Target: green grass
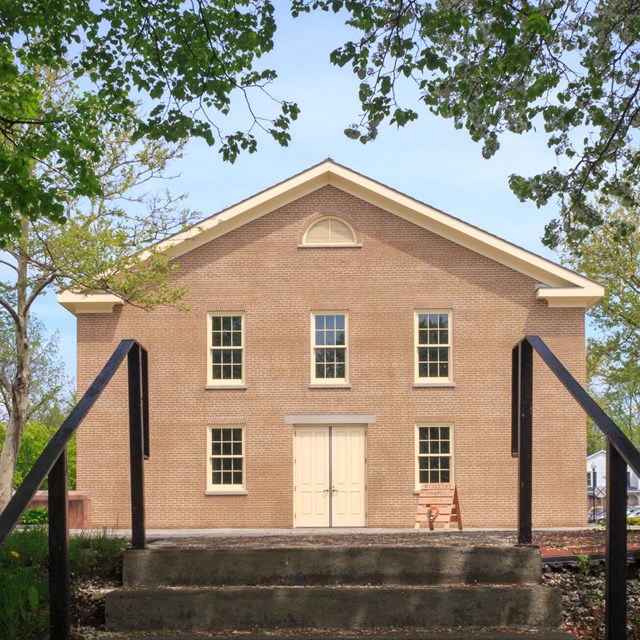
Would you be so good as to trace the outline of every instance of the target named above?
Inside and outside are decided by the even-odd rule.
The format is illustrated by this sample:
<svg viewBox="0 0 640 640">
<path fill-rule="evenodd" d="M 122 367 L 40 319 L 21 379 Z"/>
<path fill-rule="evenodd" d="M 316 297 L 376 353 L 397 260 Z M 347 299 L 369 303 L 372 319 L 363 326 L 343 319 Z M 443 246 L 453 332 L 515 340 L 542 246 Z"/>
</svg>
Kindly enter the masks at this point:
<svg viewBox="0 0 640 640">
<path fill-rule="evenodd" d="M 48 533 L 46 528 L 34 527 L 14 533 L 0 550 L 0 636 L 4 640 L 40 640 L 48 636 Z M 103 532 L 96 535 L 84 534 L 70 538 L 69 548 L 70 568 L 74 581 L 81 581 L 85 578 L 98 578 L 108 580 L 117 580 L 121 577 L 122 554 L 128 543 L 120 538 L 114 538 Z"/>
</svg>

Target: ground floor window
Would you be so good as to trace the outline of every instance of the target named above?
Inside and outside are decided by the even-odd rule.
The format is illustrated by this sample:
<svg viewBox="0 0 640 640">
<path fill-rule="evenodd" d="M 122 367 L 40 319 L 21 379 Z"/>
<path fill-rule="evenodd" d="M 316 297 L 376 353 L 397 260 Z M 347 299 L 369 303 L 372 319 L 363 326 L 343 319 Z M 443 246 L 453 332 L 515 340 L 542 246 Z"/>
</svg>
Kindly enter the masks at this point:
<svg viewBox="0 0 640 640">
<path fill-rule="evenodd" d="M 452 445 L 452 427 L 440 425 L 416 425 L 416 485 L 431 483 L 446 483 L 453 482 Z"/>
<path fill-rule="evenodd" d="M 220 427 L 209 427 L 208 485 L 207 490 L 218 491 L 245 489 L 244 446 L 244 429 L 239 426 L 230 426 Z"/>
</svg>

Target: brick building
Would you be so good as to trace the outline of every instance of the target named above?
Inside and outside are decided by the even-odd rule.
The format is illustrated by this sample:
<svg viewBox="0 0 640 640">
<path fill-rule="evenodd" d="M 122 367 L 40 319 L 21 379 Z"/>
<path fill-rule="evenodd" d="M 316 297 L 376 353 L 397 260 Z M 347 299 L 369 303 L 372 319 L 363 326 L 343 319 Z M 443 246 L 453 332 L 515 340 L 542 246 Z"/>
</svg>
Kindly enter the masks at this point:
<svg viewBox="0 0 640 640">
<path fill-rule="evenodd" d="M 457 482 L 464 524 L 470 527 L 515 527 L 517 510 L 517 461 L 510 456 L 511 347 L 526 334 L 539 334 L 578 379 L 584 379 L 584 313 L 603 293 L 600 285 L 328 160 L 214 216 L 159 245 L 179 264 L 178 278 L 187 288 L 188 313 L 172 306 L 145 312 L 109 295 L 60 294 L 59 301 L 78 317 L 78 390 L 84 391 L 121 339 L 138 338 L 150 351 L 151 457 L 145 464 L 147 523 L 149 527 L 281 527 L 330 526 L 413 527 L 417 491 L 421 482 Z M 536 360 L 534 434 L 534 526 L 583 526 L 587 510 L 584 486 L 585 417 L 541 363 Z M 77 488 L 90 491 L 95 526 L 129 526 L 128 452 L 125 371 L 119 373 L 78 433 Z"/>
</svg>

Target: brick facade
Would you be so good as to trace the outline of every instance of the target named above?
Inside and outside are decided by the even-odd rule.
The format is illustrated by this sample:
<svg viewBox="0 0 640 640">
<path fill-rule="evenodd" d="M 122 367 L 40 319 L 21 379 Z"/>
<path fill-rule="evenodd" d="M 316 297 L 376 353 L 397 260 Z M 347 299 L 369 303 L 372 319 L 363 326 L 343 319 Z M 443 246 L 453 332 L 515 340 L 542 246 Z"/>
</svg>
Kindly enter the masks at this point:
<svg viewBox="0 0 640 640">
<path fill-rule="evenodd" d="M 78 390 L 84 391 L 121 339 L 134 337 L 148 348 L 150 369 L 151 458 L 145 463 L 147 525 L 152 528 L 272 527 L 287 528 L 294 525 L 293 428 L 284 417 L 296 414 L 367 414 L 375 417 L 366 432 L 366 524 L 370 527 L 413 527 L 415 511 L 416 423 L 447 424 L 453 428 L 454 469 L 465 527 L 515 527 L 517 520 L 517 461 L 510 457 L 511 348 L 526 334 L 539 334 L 579 380 L 584 380 L 584 308 L 553 308 L 535 296 L 536 280 L 377 207 L 329 184 L 176 258 L 180 265 L 179 280 L 189 288 L 185 299 L 190 311 L 165 306 L 148 313 L 129 305 L 116 307 L 112 313 L 78 314 Z M 584 472 L 586 440 L 584 415 L 540 362 L 536 360 L 534 434 L 534 526 L 584 526 L 587 511 Z M 129 527 L 126 372 L 121 370 L 78 433 L 77 486 L 91 493 L 94 526 Z M 349 388 L 310 388 L 310 315 L 319 309 L 349 312 Z M 414 387 L 414 312 L 425 308 L 452 311 L 453 387 Z M 242 311 L 245 318 L 245 388 L 207 389 L 207 314 L 213 311 Z M 207 428 L 212 425 L 243 425 L 246 443 L 246 495 L 207 495 Z M 304 228 L 321 214 L 344 217 L 355 229 L 360 247 L 300 248 Z"/>
</svg>

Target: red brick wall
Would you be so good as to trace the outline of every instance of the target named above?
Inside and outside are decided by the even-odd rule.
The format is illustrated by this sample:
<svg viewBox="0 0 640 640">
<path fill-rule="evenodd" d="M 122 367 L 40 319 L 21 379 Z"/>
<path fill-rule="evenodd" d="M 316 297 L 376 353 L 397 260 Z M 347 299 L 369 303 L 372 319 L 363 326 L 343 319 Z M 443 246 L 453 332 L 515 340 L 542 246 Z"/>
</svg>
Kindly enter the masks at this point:
<svg viewBox="0 0 640 640">
<path fill-rule="evenodd" d="M 377 422 L 368 426 L 368 527 L 413 527 L 416 422 L 445 422 L 454 426 L 455 479 L 458 483 L 463 521 L 466 527 L 516 527 L 517 462 L 510 455 L 511 348 L 524 334 L 539 334 L 580 381 L 584 378 L 584 317 L 580 309 L 553 309 L 535 298 L 534 280 L 328 186 L 180 257 L 179 279 L 189 287 L 187 311 L 164 307 L 148 313 L 125 304 L 110 314 L 78 314 L 78 380 L 83 391 L 121 338 L 137 338 L 149 349 L 151 414 L 151 458 L 146 464 L 147 526 L 151 527 L 291 527 L 293 522 L 293 426 L 284 424 L 284 415 L 303 413 L 375 414 Z M 540 361 L 535 365 L 534 446 L 534 526 L 579 526 L 586 517 L 585 456 L 585 418 Z M 127 426 L 125 378 L 121 372 L 78 433 L 77 487 L 91 492 L 95 526 L 129 526 Z M 350 389 L 310 389 L 310 313 L 322 309 L 346 310 L 349 314 Z M 454 388 L 414 388 L 414 313 L 415 309 L 452 309 Z M 206 389 L 207 312 L 245 311 L 246 389 Z M 247 496 L 206 496 L 207 424 L 245 424 Z M 319 215 L 344 215 L 356 230 L 362 248 L 297 248 L 305 226 Z"/>
</svg>

